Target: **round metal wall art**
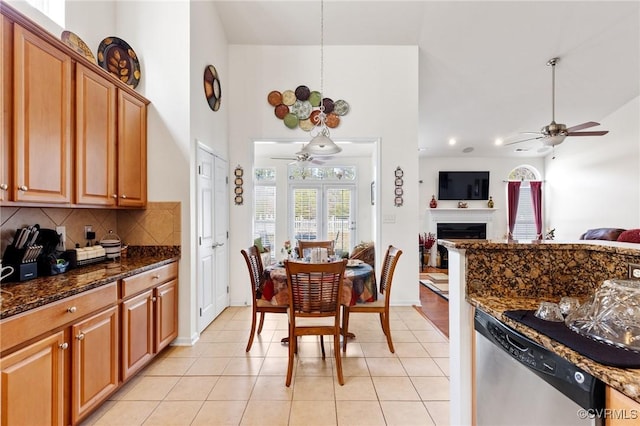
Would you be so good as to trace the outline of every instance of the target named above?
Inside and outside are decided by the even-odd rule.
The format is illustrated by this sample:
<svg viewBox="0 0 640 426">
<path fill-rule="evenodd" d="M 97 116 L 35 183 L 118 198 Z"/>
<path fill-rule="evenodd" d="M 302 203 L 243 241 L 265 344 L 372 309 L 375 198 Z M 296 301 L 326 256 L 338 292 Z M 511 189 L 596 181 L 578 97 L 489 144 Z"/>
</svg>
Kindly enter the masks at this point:
<svg viewBox="0 0 640 426">
<path fill-rule="evenodd" d="M 212 65 L 208 65 L 204 71 L 204 86 L 205 96 L 208 103 L 210 107 L 213 111 L 218 111 L 220 107 L 221 103 L 221 86 L 218 74 L 216 68 Z"/>
<path fill-rule="evenodd" d="M 283 91 L 273 90 L 268 93 L 267 97 L 267 101 L 274 109 L 274 113 L 277 118 L 281 120 L 286 127 L 292 129 L 299 128 L 306 132 L 312 131 L 316 124 L 314 119 L 320 112 L 320 105 L 324 106 L 324 111 L 327 116 L 326 125 L 331 128 L 335 128 L 340 124 L 341 118 L 349 112 L 350 108 L 349 104 L 344 100 L 340 99 L 335 101 L 327 97 L 323 98 L 319 91 L 312 91 L 305 85 L 300 85 L 294 90 L 289 89 Z"/>
</svg>

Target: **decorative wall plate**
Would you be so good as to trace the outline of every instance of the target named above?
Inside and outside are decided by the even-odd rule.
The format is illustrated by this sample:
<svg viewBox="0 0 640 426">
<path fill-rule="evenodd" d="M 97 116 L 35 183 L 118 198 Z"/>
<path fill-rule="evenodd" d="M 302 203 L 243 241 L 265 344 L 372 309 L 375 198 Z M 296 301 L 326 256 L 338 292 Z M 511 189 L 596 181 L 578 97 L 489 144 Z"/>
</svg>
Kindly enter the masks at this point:
<svg viewBox="0 0 640 426">
<path fill-rule="evenodd" d="M 98 65 L 103 68 L 123 82 L 133 88 L 137 87 L 139 83 L 141 75 L 140 65 L 135 51 L 131 48 L 127 42 L 117 37 L 112 36 L 102 40 L 98 48 Z"/>
<path fill-rule="evenodd" d="M 64 30 L 61 34 L 61 39 L 65 44 L 73 49 L 78 53 L 84 56 L 90 61 L 95 64 L 96 60 L 93 54 L 90 49 L 84 41 L 78 36 L 74 32 Z"/>
<path fill-rule="evenodd" d="M 221 103 L 221 87 L 219 77 L 216 69 L 213 65 L 209 65 L 205 68 L 203 80 L 205 95 L 208 103 L 210 107 L 213 111 L 218 111 L 220 107 Z"/>
</svg>

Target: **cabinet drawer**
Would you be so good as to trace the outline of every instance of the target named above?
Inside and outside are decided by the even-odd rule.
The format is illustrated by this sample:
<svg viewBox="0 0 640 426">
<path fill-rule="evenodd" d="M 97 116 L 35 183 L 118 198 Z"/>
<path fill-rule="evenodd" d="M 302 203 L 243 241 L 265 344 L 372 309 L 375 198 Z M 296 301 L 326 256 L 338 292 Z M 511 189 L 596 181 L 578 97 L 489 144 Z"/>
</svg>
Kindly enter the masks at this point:
<svg viewBox="0 0 640 426">
<path fill-rule="evenodd" d="M 4 351 L 45 333 L 75 321 L 104 307 L 117 303 L 117 283 L 114 282 L 86 292 L 51 303 L 41 307 L 4 320 L 0 324 L 2 335 L 0 346 L 0 353 Z"/>
<path fill-rule="evenodd" d="M 173 263 L 144 272 L 121 280 L 121 297 L 124 299 L 136 294 L 146 289 L 151 288 L 174 278 L 177 278 L 178 272 L 178 267 L 177 262 L 173 262 Z"/>
</svg>

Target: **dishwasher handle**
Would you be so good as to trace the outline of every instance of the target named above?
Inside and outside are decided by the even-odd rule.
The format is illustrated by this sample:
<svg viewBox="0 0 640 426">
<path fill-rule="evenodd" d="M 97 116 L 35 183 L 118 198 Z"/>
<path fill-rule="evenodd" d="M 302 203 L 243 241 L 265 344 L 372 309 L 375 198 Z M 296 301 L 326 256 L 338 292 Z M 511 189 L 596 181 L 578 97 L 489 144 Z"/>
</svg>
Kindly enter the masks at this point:
<svg viewBox="0 0 640 426">
<path fill-rule="evenodd" d="M 523 347 L 518 344 L 513 340 L 512 340 L 508 334 L 505 334 L 506 339 L 509 344 L 518 350 L 522 352 L 526 352 L 530 349 L 526 347 Z"/>
</svg>

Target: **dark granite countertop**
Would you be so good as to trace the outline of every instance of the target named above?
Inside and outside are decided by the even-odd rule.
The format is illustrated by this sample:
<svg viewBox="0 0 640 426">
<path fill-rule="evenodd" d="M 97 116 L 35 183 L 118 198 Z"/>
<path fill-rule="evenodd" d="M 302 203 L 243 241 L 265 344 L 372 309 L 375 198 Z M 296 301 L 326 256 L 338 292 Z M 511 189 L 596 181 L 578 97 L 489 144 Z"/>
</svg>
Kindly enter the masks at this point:
<svg viewBox="0 0 640 426">
<path fill-rule="evenodd" d="M 63 274 L 46 277 L 41 277 L 23 282 L 3 283 L 0 287 L 0 319 L 4 319 L 27 311 L 101 286 L 157 267 L 177 261 L 180 257 L 179 247 L 175 248 L 171 247 L 165 250 L 156 248 L 151 250 L 130 250 L 130 255 L 115 263 L 107 261 L 93 265 L 76 268 Z"/>
<path fill-rule="evenodd" d="M 613 241 L 597 240 L 558 241 L 554 240 L 532 241 L 502 240 L 455 239 L 438 239 L 437 243 L 449 249 L 463 249 L 506 250 L 586 250 L 599 252 L 632 255 L 638 255 L 640 252 L 640 244 Z"/>
<path fill-rule="evenodd" d="M 536 309 L 541 301 L 546 299 L 498 297 L 484 296 L 478 297 L 467 297 L 467 301 L 474 306 L 479 308 L 548 349 L 583 369 L 613 388 L 621 392 L 636 401 L 640 403 L 640 369 L 622 369 L 600 364 L 576 352 L 571 349 L 525 325 L 506 317 L 503 313 L 508 310 L 531 310 Z"/>
</svg>

